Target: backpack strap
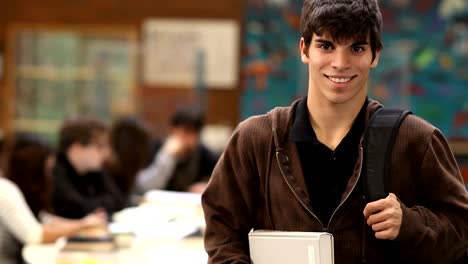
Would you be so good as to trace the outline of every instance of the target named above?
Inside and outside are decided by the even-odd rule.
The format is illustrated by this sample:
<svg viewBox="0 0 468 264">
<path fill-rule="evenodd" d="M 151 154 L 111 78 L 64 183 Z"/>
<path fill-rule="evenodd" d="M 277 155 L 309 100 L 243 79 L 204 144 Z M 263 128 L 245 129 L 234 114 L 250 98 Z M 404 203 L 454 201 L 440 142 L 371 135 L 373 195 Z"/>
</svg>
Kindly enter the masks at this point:
<svg viewBox="0 0 468 264">
<path fill-rule="evenodd" d="M 400 125 L 407 115 L 412 113 L 408 110 L 393 109 L 379 108 L 371 117 L 369 123 L 366 129 L 364 141 L 363 179 L 363 190 L 365 199 L 369 202 L 384 198 L 388 196 L 387 180 L 389 176 L 391 167 L 391 158 L 393 147 Z"/>
</svg>

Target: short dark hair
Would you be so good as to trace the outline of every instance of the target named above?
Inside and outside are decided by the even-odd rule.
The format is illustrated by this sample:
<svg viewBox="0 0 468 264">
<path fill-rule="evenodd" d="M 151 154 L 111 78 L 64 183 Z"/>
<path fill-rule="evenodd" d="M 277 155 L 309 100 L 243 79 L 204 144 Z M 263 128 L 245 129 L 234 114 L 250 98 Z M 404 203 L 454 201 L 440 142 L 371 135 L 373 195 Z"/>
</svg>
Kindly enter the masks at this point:
<svg viewBox="0 0 468 264">
<path fill-rule="evenodd" d="M 188 108 L 183 108 L 177 109 L 175 113 L 172 116 L 170 122 L 171 127 L 177 127 L 189 129 L 200 132 L 204 124 L 204 116 L 203 111 L 195 107 L 194 108 L 190 108 L 186 107 Z"/>
<path fill-rule="evenodd" d="M 370 45 L 374 60 L 376 51 L 383 47 L 381 36 L 382 28 L 382 15 L 378 6 L 377 0 L 305 0 L 302 8 L 301 21 L 301 35 L 304 39 L 306 48 L 308 49 L 314 33 L 319 36 L 328 32 L 334 41 L 353 40 L 367 40 L 367 36 L 370 35 Z"/>
<path fill-rule="evenodd" d="M 87 145 L 91 143 L 97 134 L 104 133 L 108 133 L 109 129 L 108 125 L 104 122 L 98 119 L 90 117 L 76 117 L 65 120 L 60 130 L 59 137 L 58 152 L 64 154 L 73 143 L 79 143 L 83 145 Z"/>
<path fill-rule="evenodd" d="M 108 170 L 115 180 L 118 186 L 125 194 L 129 194 L 134 185 L 136 176 L 139 170 L 143 169 L 151 159 L 151 137 L 148 129 L 142 120 L 132 116 L 126 116 L 115 120 L 112 126 L 111 133 L 110 142 L 114 156 L 106 165 Z"/>
<path fill-rule="evenodd" d="M 28 205 L 37 218 L 41 210 L 51 211 L 50 194 L 51 183 L 48 175 L 46 175 L 46 161 L 48 157 L 54 154 L 54 150 L 46 140 L 37 134 L 25 133 L 17 133 L 9 146 L 9 153 L 6 173 L 6 177 L 15 183 L 19 188 L 23 194 Z"/>
</svg>

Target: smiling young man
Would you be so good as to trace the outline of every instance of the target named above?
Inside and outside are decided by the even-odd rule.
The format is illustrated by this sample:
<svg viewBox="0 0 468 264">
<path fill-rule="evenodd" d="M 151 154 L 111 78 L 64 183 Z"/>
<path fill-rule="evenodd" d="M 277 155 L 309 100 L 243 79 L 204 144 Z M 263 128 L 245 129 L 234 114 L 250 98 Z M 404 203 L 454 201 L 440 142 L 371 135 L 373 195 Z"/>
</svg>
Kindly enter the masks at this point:
<svg viewBox="0 0 468 264">
<path fill-rule="evenodd" d="M 468 245 L 468 194 L 464 187 L 461 175 L 447 142 L 439 130 L 417 116 L 409 115 L 402 124 L 393 149 L 389 182 L 389 197 L 368 204 L 363 196 L 361 173 L 363 162 L 363 134 L 372 113 L 383 105 L 367 98 L 368 74 L 377 64 L 382 47 L 381 38 L 382 17 L 376 0 L 351 1 L 347 0 L 305 0 L 302 11 L 300 49 L 302 62 L 308 65 L 309 73 L 308 96 L 287 107 L 276 108 L 265 115 L 252 117 L 239 124 L 215 169 L 202 199 L 206 222 L 205 247 L 209 255 L 209 263 L 250 263 L 248 234 L 251 229 L 264 229 L 290 231 L 325 231 L 334 234 L 335 263 L 460 263 Z"/>
</svg>

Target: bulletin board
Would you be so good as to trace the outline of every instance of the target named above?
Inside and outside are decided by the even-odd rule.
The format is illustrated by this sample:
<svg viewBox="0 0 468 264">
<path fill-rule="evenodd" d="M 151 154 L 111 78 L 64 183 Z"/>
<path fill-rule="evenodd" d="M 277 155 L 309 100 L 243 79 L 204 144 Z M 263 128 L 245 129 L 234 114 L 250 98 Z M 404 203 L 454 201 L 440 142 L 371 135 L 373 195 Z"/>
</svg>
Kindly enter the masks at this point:
<svg viewBox="0 0 468 264">
<path fill-rule="evenodd" d="M 54 138 L 63 120 L 68 117 L 80 115 L 94 116 L 106 121 L 117 115 L 131 113 L 135 110 L 133 101 L 134 95 L 136 64 L 136 32 L 127 28 L 109 27 L 73 27 L 45 25 L 15 25 L 10 28 L 8 38 L 9 42 L 7 83 L 12 112 L 10 116 L 12 129 L 16 131 L 36 132 Z"/>
<path fill-rule="evenodd" d="M 178 87 L 193 88 L 201 85 L 208 88 L 231 89 L 238 84 L 239 47 L 240 43 L 239 37 L 240 31 L 239 24 L 235 20 L 221 19 L 166 19 L 155 18 L 146 20 L 143 26 L 143 81 L 145 85 L 162 85 L 166 87 Z"/>
</svg>

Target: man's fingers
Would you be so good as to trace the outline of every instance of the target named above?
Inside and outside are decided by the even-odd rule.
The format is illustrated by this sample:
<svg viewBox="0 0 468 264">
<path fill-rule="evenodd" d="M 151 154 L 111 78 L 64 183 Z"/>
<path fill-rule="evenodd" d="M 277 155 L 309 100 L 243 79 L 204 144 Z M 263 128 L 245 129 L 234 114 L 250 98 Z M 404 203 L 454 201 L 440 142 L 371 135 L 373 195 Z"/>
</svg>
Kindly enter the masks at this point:
<svg viewBox="0 0 468 264">
<path fill-rule="evenodd" d="M 392 240 L 396 238 L 399 233 L 400 228 L 402 219 L 402 210 L 399 202 L 395 194 L 391 193 L 384 199 L 381 199 L 367 204 L 364 209 L 363 213 L 365 217 L 367 224 L 372 227 L 372 229 L 375 233 L 375 237 L 379 239 L 385 239 Z"/>
<path fill-rule="evenodd" d="M 385 199 L 381 199 L 367 204 L 365 207 L 363 212 L 366 219 L 368 219 L 371 215 L 381 211 L 388 207 L 388 201 Z"/>
<path fill-rule="evenodd" d="M 366 222 L 367 222 L 368 225 L 371 226 L 378 223 L 383 222 L 388 219 L 388 213 L 385 212 L 387 211 L 379 211 L 381 212 L 370 215 Z"/>
<path fill-rule="evenodd" d="M 374 225 L 374 224 L 386 221 L 389 219 L 397 219 L 401 218 L 401 214 L 398 210 L 397 208 L 392 208 L 392 207 L 371 215 L 366 221 L 369 226 Z"/>
<path fill-rule="evenodd" d="M 398 230 L 394 229 L 385 229 L 387 230 L 380 231 L 375 233 L 375 237 L 378 239 L 392 240 L 396 238 L 398 234 Z"/>
<path fill-rule="evenodd" d="M 373 231 L 376 232 L 384 231 L 385 230 L 389 229 L 393 227 L 393 225 L 390 220 L 389 222 L 388 220 L 386 221 L 385 221 L 374 224 L 371 226 Z"/>
<path fill-rule="evenodd" d="M 384 210 L 391 207 L 395 207 L 399 206 L 399 203 L 397 198 L 394 193 L 390 193 L 386 198 L 375 201 L 367 204 L 365 208 L 364 209 L 363 213 L 366 219 L 367 219 L 372 215 L 376 213 Z"/>
</svg>

